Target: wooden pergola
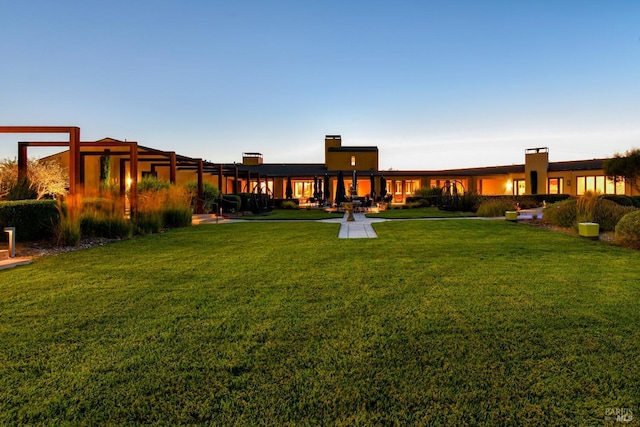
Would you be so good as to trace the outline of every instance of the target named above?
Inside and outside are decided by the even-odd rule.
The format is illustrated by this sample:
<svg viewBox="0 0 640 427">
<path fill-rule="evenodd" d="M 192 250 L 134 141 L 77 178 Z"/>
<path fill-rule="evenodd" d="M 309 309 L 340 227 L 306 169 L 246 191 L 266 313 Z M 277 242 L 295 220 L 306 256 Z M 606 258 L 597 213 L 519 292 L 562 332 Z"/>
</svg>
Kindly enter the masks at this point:
<svg viewBox="0 0 640 427">
<path fill-rule="evenodd" d="M 31 141 L 18 143 L 18 170 L 19 178 L 24 180 L 27 176 L 28 160 L 28 147 L 69 147 L 69 194 L 74 196 L 83 194 L 84 174 L 83 168 L 84 156 L 104 155 L 105 153 L 128 156 L 120 160 L 122 165 L 129 160 L 131 183 L 129 200 L 132 214 L 137 209 L 138 161 L 154 162 L 151 166 L 169 166 L 170 183 L 176 183 L 176 173 L 179 164 L 197 169 L 198 194 L 197 213 L 203 213 L 203 178 L 204 168 L 202 159 L 195 159 L 176 155 L 176 153 L 142 147 L 137 142 L 129 141 L 80 141 L 80 128 L 69 126 L 0 126 L 0 133 L 21 134 L 57 134 L 69 134 L 69 141 Z M 125 180 L 123 174 L 124 168 L 121 168 L 120 184 L 121 194 L 124 194 Z M 81 147 L 89 147 L 103 150 L 81 151 Z"/>
</svg>

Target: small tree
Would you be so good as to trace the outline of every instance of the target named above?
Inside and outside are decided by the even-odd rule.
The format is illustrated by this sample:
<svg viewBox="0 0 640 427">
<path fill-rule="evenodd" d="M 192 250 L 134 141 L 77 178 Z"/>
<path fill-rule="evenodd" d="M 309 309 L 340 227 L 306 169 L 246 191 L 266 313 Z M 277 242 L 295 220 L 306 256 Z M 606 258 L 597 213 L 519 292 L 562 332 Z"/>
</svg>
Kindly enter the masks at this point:
<svg viewBox="0 0 640 427">
<path fill-rule="evenodd" d="M 18 184 L 18 169 L 16 160 L 6 159 L 0 161 L 0 199 L 6 198 L 10 191 L 14 187 Z"/>
<path fill-rule="evenodd" d="M 27 168 L 28 174 L 26 181 L 19 182 L 18 177 L 18 167 L 16 159 L 5 159 L 0 162 L 0 198 L 22 199 L 27 198 L 32 198 L 41 199 L 46 196 L 51 195 L 63 195 L 67 193 L 69 180 L 67 171 L 56 161 L 43 161 L 36 159 L 29 159 Z"/>
<path fill-rule="evenodd" d="M 640 177 L 640 149 L 633 149 L 628 151 L 623 155 L 619 154 L 615 154 L 613 158 L 605 160 L 603 165 L 604 173 L 610 178 L 617 182 L 624 180 L 632 185 L 636 190 L 640 191 L 640 185 L 639 181 Z"/>
<path fill-rule="evenodd" d="M 46 161 L 30 160 L 28 167 L 28 178 L 32 189 L 36 191 L 37 195 L 37 199 L 41 199 L 46 196 L 51 195 L 63 195 L 67 193 L 69 182 L 68 174 L 58 162 L 52 160 Z"/>
</svg>

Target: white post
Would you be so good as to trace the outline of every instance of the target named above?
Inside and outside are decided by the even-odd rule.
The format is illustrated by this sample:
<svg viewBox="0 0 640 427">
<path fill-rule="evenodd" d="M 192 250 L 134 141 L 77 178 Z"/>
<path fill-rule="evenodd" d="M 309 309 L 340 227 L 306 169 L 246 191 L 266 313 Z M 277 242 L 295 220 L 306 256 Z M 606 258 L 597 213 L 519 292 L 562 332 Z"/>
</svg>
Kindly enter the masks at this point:
<svg viewBox="0 0 640 427">
<path fill-rule="evenodd" d="M 8 235 L 8 241 L 9 239 L 8 245 L 9 257 L 14 259 L 15 255 L 15 227 L 4 227 L 4 233 L 5 231 Z"/>
</svg>

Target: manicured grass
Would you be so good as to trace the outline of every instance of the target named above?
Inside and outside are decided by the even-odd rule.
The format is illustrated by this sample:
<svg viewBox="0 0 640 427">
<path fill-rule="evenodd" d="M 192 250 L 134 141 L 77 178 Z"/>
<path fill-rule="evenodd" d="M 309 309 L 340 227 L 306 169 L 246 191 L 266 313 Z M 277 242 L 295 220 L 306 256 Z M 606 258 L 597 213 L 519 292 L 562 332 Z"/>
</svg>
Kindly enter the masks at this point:
<svg viewBox="0 0 640 427">
<path fill-rule="evenodd" d="M 394 209 L 389 209 L 383 210 L 378 213 L 367 213 L 366 216 L 372 218 L 404 219 L 427 218 L 439 218 L 462 217 L 466 217 L 475 216 L 475 214 L 467 212 L 454 212 L 441 210 L 431 207 L 429 208 Z"/>
<path fill-rule="evenodd" d="M 247 215 L 240 217 L 241 219 L 252 220 L 315 220 L 337 218 L 344 216 L 343 212 L 338 213 L 332 212 L 327 212 L 322 209 L 306 209 L 278 209 L 262 214 Z"/>
<path fill-rule="evenodd" d="M 150 424 L 283 425 L 604 425 L 606 408 L 629 408 L 640 414 L 640 279 L 638 252 L 504 221 L 460 221 L 400 221 L 375 224 L 379 239 L 338 240 L 338 225 L 318 223 L 238 223 L 193 227 L 37 260 L 32 265 L 0 272 L 0 424 Z"/>
</svg>

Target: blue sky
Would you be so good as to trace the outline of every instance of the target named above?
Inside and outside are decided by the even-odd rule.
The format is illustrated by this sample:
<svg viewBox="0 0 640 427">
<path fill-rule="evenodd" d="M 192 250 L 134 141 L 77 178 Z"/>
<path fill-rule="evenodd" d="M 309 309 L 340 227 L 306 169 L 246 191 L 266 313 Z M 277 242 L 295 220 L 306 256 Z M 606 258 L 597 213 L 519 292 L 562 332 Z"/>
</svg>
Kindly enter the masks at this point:
<svg viewBox="0 0 640 427">
<path fill-rule="evenodd" d="M 523 163 L 525 148 L 549 146 L 551 161 L 605 157 L 640 145 L 640 0 L 523 1 L 334 0 L 188 1 L 33 1 L 4 1 L 0 7 L 0 122 L 4 125 L 80 125 L 83 141 L 109 136 L 216 162 L 240 161 L 242 152 L 262 152 L 266 162 L 322 162 L 324 134 L 342 134 L 344 145 L 378 145 L 381 169 L 437 169 Z M 17 156 L 16 140 L 51 139 L 55 136 L 0 135 L 0 158 Z M 42 156 L 45 150 L 32 150 L 29 155 Z"/>
</svg>

